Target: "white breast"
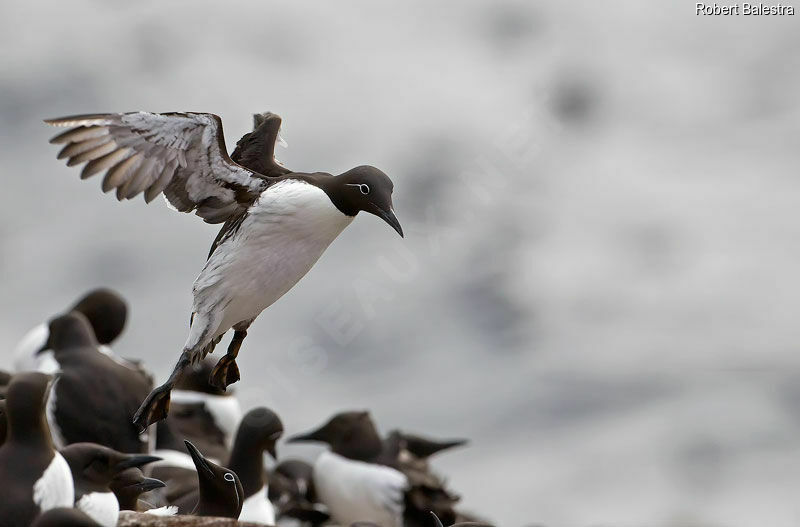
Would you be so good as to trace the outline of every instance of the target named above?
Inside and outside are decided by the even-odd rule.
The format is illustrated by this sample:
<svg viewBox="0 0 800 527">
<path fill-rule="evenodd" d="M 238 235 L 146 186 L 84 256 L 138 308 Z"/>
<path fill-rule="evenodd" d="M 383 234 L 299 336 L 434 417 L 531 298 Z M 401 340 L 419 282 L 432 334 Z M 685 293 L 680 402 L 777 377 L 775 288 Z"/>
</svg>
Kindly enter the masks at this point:
<svg viewBox="0 0 800 527">
<path fill-rule="evenodd" d="M 272 504 L 268 498 L 268 488 L 265 484 L 263 488 L 245 500 L 240 514 L 238 520 L 243 521 L 262 523 L 269 525 L 275 525 L 275 514 Z"/>
<path fill-rule="evenodd" d="M 315 487 L 320 500 L 327 506 L 334 520 L 340 525 L 347 525 L 359 521 L 371 521 L 383 527 L 402 527 L 404 505 L 404 493 L 408 486 L 407 478 L 397 470 L 388 467 L 351 460 L 327 451 L 320 455 L 315 463 L 313 472 Z"/>
<path fill-rule="evenodd" d="M 215 335 L 222 334 L 238 322 L 252 319 L 291 289 L 311 268 L 330 244 L 353 219 L 338 210 L 323 191 L 317 187 L 298 180 L 284 180 L 267 189 L 250 209 L 249 214 L 235 235 L 216 250 L 196 280 L 194 286 L 194 312 L 207 313 L 225 307 L 218 323 Z"/>
<path fill-rule="evenodd" d="M 79 509 L 93 519 L 103 527 L 116 527 L 118 521 L 119 511 L 119 505 L 116 496 L 111 492 L 94 492 L 83 495 L 75 504 L 75 508 Z"/>
<path fill-rule="evenodd" d="M 33 490 L 33 501 L 43 511 L 58 507 L 72 507 L 74 502 L 74 487 L 72 475 L 69 467 L 67 463 L 60 453 L 56 452 L 50 463 L 40 478 L 34 483 Z"/>
</svg>

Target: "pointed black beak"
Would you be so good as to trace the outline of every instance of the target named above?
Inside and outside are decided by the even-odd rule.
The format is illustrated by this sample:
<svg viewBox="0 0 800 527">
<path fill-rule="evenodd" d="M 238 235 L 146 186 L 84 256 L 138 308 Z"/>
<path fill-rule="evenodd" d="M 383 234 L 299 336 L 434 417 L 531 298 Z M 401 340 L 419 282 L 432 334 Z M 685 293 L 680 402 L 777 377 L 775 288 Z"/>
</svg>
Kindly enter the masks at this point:
<svg viewBox="0 0 800 527">
<path fill-rule="evenodd" d="M 166 485 L 163 481 L 153 478 L 143 478 L 145 479 L 135 485 L 136 487 L 141 493 L 143 493 L 159 488 L 165 487 Z"/>
<path fill-rule="evenodd" d="M 145 465 L 156 461 L 160 461 L 162 458 L 156 456 L 146 455 L 130 455 L 114 465 L 114 469 L 117 473 L 129 468 L 136 467 L 141 467 Z"/>
<path fill-rule="evenodd" d="M 184 440 L 185 445 L 198 471 L 202 468 L 212 474 L 214 473 L 210 466 L 206 460 L 196 447 L 190 442 L 188 440 Z"/>
<path fill-rule="evenodd" d="M 403 231 L 401 226 L 394 212 L 391 208 L 388 211 L 378 208 L 375 214 L 381 218 L 387 223 L 402 237 L 404 237 Z"/>
<path fill-rule="evenodd" d="M 274 442 L 273 441 L 266 449 L 266 450 L 270 455 L 273 459 L 277 461 L 277 455 L 276 446 Z"/>
<path fill-rule="evenodd" d="M 430 511 L 430 513 L 433 517 L 435 523 L 435 527 L 443 527 L 443 525 L 437 515 L 432 511 Z"/>
<path fill-rule="evenodd" d="M 288 438 L 287 441 L 291 443 L 298 442 L 310 441 L 327 442 L 323 439 L 321 431 L 323 429 L 318 429 L 307 433 L 295 435 Z"/>
</svg>

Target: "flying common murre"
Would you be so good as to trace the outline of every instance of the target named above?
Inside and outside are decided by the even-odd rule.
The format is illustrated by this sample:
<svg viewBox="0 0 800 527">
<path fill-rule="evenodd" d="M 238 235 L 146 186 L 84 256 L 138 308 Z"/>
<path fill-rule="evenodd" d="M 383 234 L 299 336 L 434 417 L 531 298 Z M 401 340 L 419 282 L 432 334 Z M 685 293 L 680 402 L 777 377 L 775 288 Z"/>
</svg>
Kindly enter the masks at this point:
<svg viewBox="0 0 800 527">
<path fill-rule="evenodd" d="M 2 491 L 0 502 L 0 518 L 4 527 L 28 527 L 40 512 L 59 507 L 72 507 L 74 499 L 73 481 L 69 466 L 63 457 L 54 449 L 45 417 L 45 405 L 50 377 L 38 371 L 16 374 L 11 381 L 7 393 L 8 437 L 0 449 L 0 487 Z"/>
<path fill-rule="evenodd" d="M 170 391 L 186 366 L 201 360 L 230 328 L 236 331 L 225 356 L 220 359 L 213 373 L 214 383 L 223 387 L 239 380 L 235 359 L 250 324 L 265 309 L 285 294 L 308 272 L 329 245 L 361 210 L 382 218 L 402 236 L 402 230 L 392 208 L 393 181 L 376 167 L 360 166 L 336 176 L 322 172 L 302 173 L 288 171 L 274 160 L 274 146 L 282 120 L 275 114 L 265 114 L 258 129 L 245 138 L 260 147 L 251 149 L 261 155 L 259 172 L 236 163 L 226 152 L 220 117 L 208 113 L 130 113 L 82 115 L 46 120 L 47 124 L 71 128 L 51 139 L 51 143 L 66 144 L 57 157 L 68 158 L 68 166 L 86 163 L 81 173 L 82 179 L 107 170 L 101 186 L 105 192 L 115 189 L 118 200 L 133 198 L 143 192 L 148 203 L 161 193 L 180 212 L 194 212 L 208 223 L 225 223 L 212 246 L 210 257 L 194 283 L 191 327 L 181 355 L 168 381 L 151 392 L 136 414 L 135 421 L 141 429 L 167 415 Z"/>
</svg>

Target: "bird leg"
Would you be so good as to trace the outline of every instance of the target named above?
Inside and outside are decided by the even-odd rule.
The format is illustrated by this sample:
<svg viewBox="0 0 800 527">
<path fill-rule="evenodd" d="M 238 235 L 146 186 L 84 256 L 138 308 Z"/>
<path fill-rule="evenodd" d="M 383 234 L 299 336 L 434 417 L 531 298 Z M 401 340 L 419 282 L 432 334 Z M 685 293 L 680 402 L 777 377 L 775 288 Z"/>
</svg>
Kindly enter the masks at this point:
<svg viewBox="0 0 800 527">
<path fill-rule="evenodd" d="M 141 405 L 134 416 L 133 422 L 141 434 L 148 426 L 167 417 L 170 401 L 170 394 L 175 385 L 182 375 L 185 368 L 194 362 L 193 358 L 196 354 L 188 350 L 184 350 L 181 355 L 167 381 L 159 387 L 153 389 Z"/>
<path fill-rule="evenodd" d="M 242 343 L 247 334 L 247 326 L 238 328 L 234 327 L 235 331 L 232 339 L 224 356 L 219 359 L 212 372 L 209 380 L 210 384 L 224 391 L 230 385 L 236 382 L 240 379 L 240 374 L 238 366 L 235 361 Z"/>
</svg>

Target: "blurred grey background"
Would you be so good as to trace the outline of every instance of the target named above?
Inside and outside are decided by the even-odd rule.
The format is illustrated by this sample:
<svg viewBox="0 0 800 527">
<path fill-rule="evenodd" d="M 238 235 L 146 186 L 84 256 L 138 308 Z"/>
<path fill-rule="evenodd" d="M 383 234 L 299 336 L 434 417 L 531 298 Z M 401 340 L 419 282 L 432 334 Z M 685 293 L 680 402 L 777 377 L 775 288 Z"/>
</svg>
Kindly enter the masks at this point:
<svg viewBox="0 0 800 527">
<path fill-rule="evenodd" d="M 335 242 L 307 278 L 255 322 L 240 359 L 244 379 L 236 387 L 246 406 L 269 404 L 282 415 L 289 433 L 309 429 L 340 409 L 369 408 L 381 427 L 472 438 L 471 447 L 443 455 L 434 464 L 463 496 L 463 506 L 506 526 L 788 526 L 800 524 L 800 323 L 799 149 L 800 35 L 797 17 L 697 17 L 693 2 L 554 2 L 488 1 L 375 3 L 364 0 L 331 2 L 54 1 L 4 2 L 0 19 L 0 152 L 3 172 L 0 243 L 0 367 L 10 366 L 10 350 L 25 331 L 98 284 L 113 287 L 130 299 L 132 319 L 116 351 L 143 359 L 163 380 L 186 338 L 191 286 L 217 229 L 158 203 L 117 202 L 58 161 L 42 118 L 97 111 L 210 111 L 223 117 L 229 149 L 251 125 L 251 113 L 269 110 L 282 114 L 290 148 L 277 154 L 293 170 L 340 172 L 359 164 L 376 164 L 395 180 L 395 208 L 408 236 L 403 241 L 375 217 L 361 217 Z M 283 448 L 283 453 L 313 456 L 317 450 Z"/>
</svg>

